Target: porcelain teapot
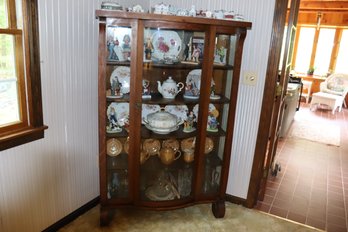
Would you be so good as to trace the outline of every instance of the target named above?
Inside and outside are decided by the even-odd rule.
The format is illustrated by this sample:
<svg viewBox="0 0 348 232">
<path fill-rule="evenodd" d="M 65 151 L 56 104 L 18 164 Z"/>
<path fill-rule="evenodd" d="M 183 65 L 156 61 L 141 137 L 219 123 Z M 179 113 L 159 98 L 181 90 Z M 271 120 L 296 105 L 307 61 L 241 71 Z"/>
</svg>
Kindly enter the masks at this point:
<svg viewBox="0 0 348 232">
<path fill-rule="evenodd" d="M 162 94 L 163 98 L 172 99 L 174 99 L 179 92 L 184 88 L 184 84 L 181 82 L 177 83 L 173 80 L 171 76 L 169 76 L 167 80 L 165 80 L 161 85 L 160 81 L 156 81 L 158 82 L 158 92 Z"/>
</svg>

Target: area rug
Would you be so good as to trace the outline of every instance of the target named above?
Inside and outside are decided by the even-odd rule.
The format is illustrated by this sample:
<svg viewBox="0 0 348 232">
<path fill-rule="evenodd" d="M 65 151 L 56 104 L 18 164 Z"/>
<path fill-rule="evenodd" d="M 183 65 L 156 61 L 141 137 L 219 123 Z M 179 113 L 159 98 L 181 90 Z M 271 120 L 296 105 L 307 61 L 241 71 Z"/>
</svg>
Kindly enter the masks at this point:
<svg viewBox="0 0 348 232">
<path fill-rule="evenodd" d="M 290 138 L 297 138 L 309 140 L 315 142 L 317 142 L 336 146 L 340 146 L 340 127 L 334 124 L 326 124 L 312 122 L 304 120 L 299 121 L 295 120 L 292 125 L 291 129 Z"/>
<path fill-rule="evenodd" d="M 61 232 L 202 232 L 277 232 L 281 231 L 292 232 L 309 232 L 322 231 L 317 229 L 260 212 L 256 210 L 246 208 L 226 202 L 226 213 L 224 218 L 220 219 L 216 219 L 211 212 L 211 204 L 205 204 L 174 210 L 161 212 L 157 211 L 130 209 L 119 209 L 115 211 L 115 214 L 109 226 L 105 227 L 99 227 L 99 206 L 92 209 L 81 216 L 71 223 L 58 231 Z"/>
</svg>

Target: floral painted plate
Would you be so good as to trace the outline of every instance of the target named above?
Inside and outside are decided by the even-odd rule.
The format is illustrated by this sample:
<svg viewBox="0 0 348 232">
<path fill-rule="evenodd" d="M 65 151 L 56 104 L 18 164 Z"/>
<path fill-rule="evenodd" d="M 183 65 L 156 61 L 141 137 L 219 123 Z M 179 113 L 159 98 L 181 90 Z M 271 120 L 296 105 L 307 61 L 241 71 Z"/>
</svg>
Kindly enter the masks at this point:
<svg viewBox="0 0 348 232">
<path fill-rule="evenodd" d="M 165 107 L 165 111 L 166 111 L 177 116 L 180 121 L 183 121 L 187 119 L 188 109 L 189 108 L 185 105 L 166 105 Z"/>
<path fill-rule="evenodd" d="M 184 98 L 193 99 L 198 99 L 200 94 L 201 76 L 202 70 L 200 69 L 195 69 L 191 71 L 190 71 L 188 75 L 187 74 L 185 89 Z"/>
<path fill-rule="evenodd" d="M 159 105 L 147 104 L 142 104 L 142 118 L 147 119 L 147 116 L 148 114 L 157 112 L 161 110 L 161 107 Z M 142 124 L 146 124 L 143 120 L 142 120 Z"/>
<path fill-rule="evenodd" d="M 154 47 L 154 51 L 152 55 L 152 57 L 157 59 L 160 60 L 164 60 L 164 58 L 168 57 L 172 58 L 176 58 L 179 54 L 181 50 L 182 46 L 182 42 L 177 32 L 168 30 L 160 30 L 155 32 L 152 36 L 152 43 Z"/>
<path fill-rule="evenodd" d="M 218 116 L 218 112 L 213 104 L 210 103 L 209 106 L 209 114 L 212 114 L 217 117 Z M 193 109 L 193 112 L 196 117 L 197 118 L 198 118 L 198 114 L 199 106 L 200 105 L 196 104 Z"/>
</svg>

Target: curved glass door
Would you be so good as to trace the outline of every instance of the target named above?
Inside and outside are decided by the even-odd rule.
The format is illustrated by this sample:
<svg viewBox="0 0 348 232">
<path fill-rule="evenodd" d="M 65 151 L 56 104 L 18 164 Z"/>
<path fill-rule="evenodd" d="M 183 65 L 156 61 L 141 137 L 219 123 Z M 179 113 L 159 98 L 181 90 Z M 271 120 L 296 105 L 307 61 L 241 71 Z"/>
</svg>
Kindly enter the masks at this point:
<svg viewBox="0 0 348 232">
<path fill-rule="evenodd" d="M 141 201 L 162 201 L 178 200 L 187 201 L 192 200 L 194 184 L 194 168 L 197 157 L 195 145 L 197 130 L 200 89 L 202 69 L 202 63 L 204 52 L 204 32 L 184 29 L 162 29 L 149 26 L 144 29 L 144 48 L 142 90 L 142 116 L 140 167 L 140 183 Z"/>
</svg>

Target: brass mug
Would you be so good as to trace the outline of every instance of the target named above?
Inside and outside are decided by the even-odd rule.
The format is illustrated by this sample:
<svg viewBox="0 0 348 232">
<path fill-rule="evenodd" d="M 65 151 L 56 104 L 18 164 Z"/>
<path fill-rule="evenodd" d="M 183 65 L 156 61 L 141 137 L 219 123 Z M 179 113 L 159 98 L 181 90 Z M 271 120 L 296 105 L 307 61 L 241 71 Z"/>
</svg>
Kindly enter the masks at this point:
<svg viewBox="0 0 348 232">
<path fill-rule="evenodd" d="M 174 161 L 180 158 L 181 154 L 181 150 L 175 151 L 171 148 L 167 147 L 164 148 L 162 148 L 159 153 L 159 158 L 160 158 L 162 163 L 166 165 L 169 165 Z"/>
<path fill-rule="evenodd" d="M 194 150 L 186 150 L 183 155 L 183 158 L 186 163 L 190 163 L 194 161 Z"/>
</svg>

